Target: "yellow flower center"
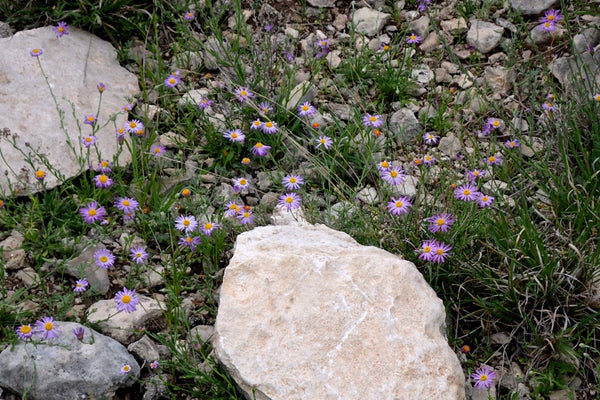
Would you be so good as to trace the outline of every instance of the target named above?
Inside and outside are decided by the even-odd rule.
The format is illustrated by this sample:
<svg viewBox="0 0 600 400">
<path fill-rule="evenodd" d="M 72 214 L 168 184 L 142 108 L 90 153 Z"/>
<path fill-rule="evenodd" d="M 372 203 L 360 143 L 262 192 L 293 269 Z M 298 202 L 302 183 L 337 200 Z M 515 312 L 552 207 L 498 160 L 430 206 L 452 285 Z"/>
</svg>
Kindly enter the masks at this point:
<svg viewBox="0 0 600 400">
<path fill-rule="evenodd" d="M 388 45 L 384 45 L 383 48 L 384 51 L 388 51 L 389 50 L 389 46 Z"/>
<path fill-rule="evenodd" d="M 436 222 L 438 226 L 440 226 L 444 224 L 445 222 L 446 221 L 442 218 L 437 219 L 437 222 Z"/>
<path fill-rule="evenodd" d="M 245 186 L 247 183 L 248 182 L 244 179 L 242 179 L 239 181 L 240 185 Z"/>
<path fill-rule="evenodd" d="M 429 253 L 431 251 L 431 247 L 430 246 L 426 246 L 423 248 L 423 252 L 425 253 Z"/>
<path fill-rule="evenodd" d="M 126 364 L 123 368 L 123 371 L 128 372 L 130 369 L 131 368 L 127 365 Z"/>
<path fill-rule="evenodd" d="M 236 138 L 238 137 L 237 132 L 236 134 L 235 132 L 231 134 L 231 137 L 235 139 Z"/>
<path fill-rule="evenodd" d="M 130 128 L 134 128 L 137 127 L 137 123 L 133 121 L 132 120 L 129 124 Z"/>
<path fill-rule="evenodd" d="M 92 208 L 93 209 L 89 209 L 88 211 L 88 215 L 93 217 L 94 216 L 95 216 L 97 212 L 96 211 L 96 210 Z"/>
<path fill-rule="evenodd" d="M 442 249 L 437 249 L 436 253 L 439 255 L 443 255 L 444 254 L 444 250 Z"/>
<path fill-rule="evenodd" d="M 259 148 L 263 147 L 263 144 L 261 142 L 257 142 L 259 143 L 256 143 L 255 147 Z"/>
<path fill-rule="evenodd" d="M 20 332 L 24 334 L 27 334 L 31 332 L 32 330 L 32 329 L 29 325 L 25 325 L 20 328 Z"/>
<path fill-rule="evenodd" d="M 58 27 L 58 31 L 62 33 L 63 31 L 64 33 L 64 28 L 62 27 Z"/>
<path fill-rule="evenodd" d="M 185 226 L 189 226 L 190 225 L 190 221 L 186 219 L 183 221 L 183 225 Z"/>
<path fill-rule="evenodd" d="M 548 28 L 552 25 L 551 24 L 550 22 L 546 22 L 544 25 L 545 28 Z"/>
<path fill-rule="evenodd" d="M 554 15 L 551 14 L 547 16 L 547 19 L 551 21 L 555 20 L 554 19 Z"/>
<path fill-rule="evenodd" d="M 479 379 L 480 381 L 484 382 L 488 379 L 487 376 L 488 375 L 482 374 Z"/>
<path fill-rule="evenodd" d="M 321 138 L 320 141 L 321 144 L 325 144 L 326 142 L 327 141 L 323 138 Z"/>
<path fill-rule="evenodd" d="M 158 147 L 157 148 L 156 147 L 154 151 L 156 154 L 161 153 L 161 149 Z"/>
<path fill-rule="evenodd" d="M 108 257 L 103 255 L 103 256 L 100 257 L 100 261 L 103 263 L 109 262 L 108 261 Z"/>
<path fill-rule="evenodd" d="M 89 116 L 88 119 L 88 121 L 92 122 L 93 120 L 94 122 L 94 117 L 93 116 Z"/>
<path fill-rule="evenodd" d="M 248 212 L 244 212 L 243 215 L 244 218 L 248 218 L 249 217 L 249 213 Z"/>
<path fill-rule="evenodd" d="M 484 202 L 487 202 L 488 201 L 488 197 L 486 196 L 484 196 L 480 199 Z"/>
<path fill-rule="evenodd" d="M 463 194 L 467 196 L 470 195 L 471 191 L 469 189 L 465 189 L 463 192 Z"/>
<path fill-rule="evenodd" d="M 297 181 L 295 177 L 290 177 L 289 180 L 290 183 L 296 183 Z"/>
<path fill-rule="evenodd" d="M 401 201 L 397 201 L 395 204 L 395 205 L 397 208 L 401 208 L 403 206 L 403 202 Z"/>
<path fill-rule="evenodd" d="M 230 210 L 237 210 L 238 206 L 235 204 L 231 204 L 229 207 Z"/>
<path fill-rule="evenodd" d="M 37 170 L 35 174 L 37 178 L 41 178 L 45 177 L 45 172 L 40 170 Z"/>
<path fill-rule="evenodd" d="M 600 101 L 600 94 L 596 96 L 595 99 L 598 101 Z"/>
<path fill-rule="evenodd" d="M 427 155 L 426 157 L 425 155 L 425 160 L 428 161 L 429 161 L 433 158 L 431 156 Z"/>
<path fill-rule="evenodd" d="M 285 199 L 286 202 L 291 204 L 293 201 L 294 200 L 293 197 L 289 196 Z"/>
<path fill-rule="evenodd" d="M 109 162 L 105 161 L 102 161 L 101 163 L 101 167 L 104 168 L 108 167 L 109 166 Z"/>
<path fill-rule="evenodd" d="M 552 108 L 553 107 L 552 103 L 548 102 L 547 105 L 548 108 Z"/>
<path fill-rule="evenodd" d="M 495 120 L 493 123 L 494 126 L 497 127 L 501 124 L 500 123 L 498 120 Z"/>
<path fill-rule="evenodd" d="M 397 177 L 398 175 L 397 171 L 393 170 L 390 172 L 390 176 L 393 178 Z"/>
<path fill-rule="evenodd" d="M 417 165 L 420 165 L 422 161 L 421 159 L 417 159 L 415 161 L 414 159 L 414 163 Z"/>
<path fill-rule="evenodd" d="M 193 238 L 189 237 L 188 237 L 185 239 L 188 244 L 194 243 L 193 242 Z"/>
<path fill-rule="evenodd" d="M 46 322 L 44 326 L 44 329 L 48 331 L 52 330 L 53 328 L 53 323 L 51 322 Z"/>
<path fill-rule="evenodd" d="M 265 123 L 265 125 L 268 129 L 269 128 L 273 127 L 273 123 L 269 121 L 270 122 Z"/>
<path fill-rule="evenodd" d="M 122 205 L 128 207 L 130 204 L 131 203 L 127 200 L 123 200 L 122 203 Z"/>
<path fill-rule="evenodd" d="M 320 125 L 316 122 L 315 121 L 312 125 L 313 128 L 315 129 L 319 128 Z"/>
<path fill-rule="evenodd" d="M 243 96 L 247 96 L 247 92 L 245 90 L 241 90 L 243 91 L 240 91 L 240 95 Z"/>
<path fill-rule="evenodd" d="M 126 304 L 130 303 L 131 299 L 132 298 L 128 295 L 126 294 L 122 296 L 121 301 L 121 302 Z"/>
<path fill-rule="evenodd" d="M 169 81 L 170 84 L 175 84 L 176 80 L 174 78 L 170 78 Z"/>
<path fill-rule="evenodd" d="M 415 35 L 411 35 L 410 38 L 412 40 L 416 40 L 416 36 Z"/>
<path fill-rule="evenodd" d="M 310 108 L 306 105 L 303 105 L 302 108 L 303 111 L 308 111 L 309 109 Z"/>
<path fill-rule="evenodd" d="M 210 223 L 206 223 L 205 225 L 205 229 L 209 230 L 210 229 L 214 226 Z"/>
<path fill-rule="evenodd" d="M 377 120 L 378 119 L 374 116 L 372 116 L 369 118 L 370 122 L 376 122 Z"/>
<path fill-rule="evenodd" d="M 108 179 L 109 178 L 105 175 L 100 175 L 98 179 L 101 183 L 106 183 Z"/>
<path fill-rule="evenodd" d="M 383 168 L 387 168 L 389 167 L 389 163 L 386 161 L 385 161 L 381 163 L 381 167 Z"/>
<path fill-rule="evenodd" d="M 250 159 L 248 158 L 243 158 L 242 163 L 244 164 L 248 164 L 250 161 Z"/>
<path fill-rule="evenodd" d="M 254 125 L 256 126 L 260 126 L 261 122 L 258 120 L 256 121 L 254 121 Z"/>
<path fill-rule="evenodd" d="M 495 162 L 495 158 L 496 157 L 492 156 L 490 157 L 489 158 L 490 163 L 491 162 Z"/>
<path fill-rule="evenodd" d="M 136 258 L 142 258 L 142 253 L 138 252 L 136 254 Z"/>
<path fill-rule="evenodd" d="M 181 193 L 184 196 L 189 196 L 190 194 L 190 190 L 188 189 L 183 189 Z"/>
</svg>

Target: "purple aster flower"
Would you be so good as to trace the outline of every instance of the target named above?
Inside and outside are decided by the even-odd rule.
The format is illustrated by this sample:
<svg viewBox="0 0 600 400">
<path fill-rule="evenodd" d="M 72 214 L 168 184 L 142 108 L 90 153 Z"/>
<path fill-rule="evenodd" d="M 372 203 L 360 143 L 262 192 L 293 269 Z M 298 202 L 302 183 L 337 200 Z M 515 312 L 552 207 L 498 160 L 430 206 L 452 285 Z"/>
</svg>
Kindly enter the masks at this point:
<svg viewBox="0 0 600 400">
<path fill-rule="evenodd" d="M 187 233 L 193 232 L 198 227 L 198 223 L 193 215 L 187 216 L 181 215 L 175 219 L 175 228 L 180 231 Z"/>
<path fill-rule="evenodd" d="M 397 166 L 394 166 L 382 172 L 381 173 L 381 178 L 385 181 L 391 185 L 395 186 L 404 183 L 405 179 L 406 179 L 406 175 L 401 167 Z"/>
<path fill-rule="evenodd" d="M 93 255 L 95 261 L 95 265 L 101 268 L 106 269 L 113 267 L 115 262 L 116 258 L 108 249 L 103 248 L 95 251 Z"/>
<path fill-rule="evenodd" d="M 95 186 L 98 188 L 106 188 L 110 187 L 113 183 L 113 181 L 111 178 L 104 174 L 99 174 L 101 175 L 96 175 L 94 178 Z"/>
<path fill-rule="evenodd" d="M 295 193 L 291 192 L 293 193 L 287 193 L 279 197 L 278 205 L 284 208 L 289 212 L 290 210 L 299 208 L 301 200 L 300 196 Z"/>
<path fill-rule="evenodd" d="M 436 158 L 430 155 L 425 155 L 423 158 L 423 163 L 426 165 L 432 165 L 436 163 Z"/>
<path fill-rule="evenodd" d="M 431 224 L 427 227 L 432 233 L 441 232 L 445 232 L 449 230 L 451 225 L 456 221 L 452 215 L 453 214 L 445 213 L 441 213 L 425 219 L 425 220 Z"/>
<path fill-rule="evenodd" d="M 17 327 L 16 333 L 19 339 L 23 341 L 25 341 L 29 339 L 33 336 L 34 332 L 34 331 L 30 324 L 24 324 L 26 325 L 21 325 L 18 329 Z"/>
<path fill-rule="evenodd" d="M 95 124 L 97 120 L 97 116 L 93 114 L 89 114 L 84 117 L 84 124 L 90 125 L 94 125 Z"/>
<path fill-rule="evenodd" d="M 488 165 L 499 165 L 502 163 L 502 159 L 500 157 L 493 155 L 486 158 L 485 161 Z"/>
<path fill-rule="evenodd" d="M 258 142 L 252 147 L 252 152 L 255 156 L 262 157 L 266 156 L 271 148 L 271 146 L 264 145 L 260 142 Z"/>
<path fill-rule="evenodd" d="M 425 11 L 426 7 L 430 4 L 432 0 L 418 0 L 418 10 L 421 12 Z"/>
<path fill-rule="evenodd" d="M 163 146 L 157 143 L 156 143 L 152 145 L 150 149 L 150 153 L 154 155 L 156 157 L 162 157 L 166 152 L 166 148 Z"/>
<path fill-rule="evenodd" d="M 544 32 L 552 32 L 556 30 L 556 24 L 548 21 L 547 21 L 543 23 L 539 25 L 538 24 L 538 29 Z"/>
<path fill-rule="evenodd" d="M 478 205 L 482 208 L 488 207 L 489 206 L 493 203 L 494 199 L 494 197 L 480 193 L 479 194 L 476 200 Z"/>
<path fill-rule="evenodd" d="M 300 117 L 308 117 L 314 115 L 316 112 L 316 108 L 313 106 L 308 102 L 304 102 L 304 103 L 298 106 L 298 112 Z"/>
<path fill-rule="evenodd" d="M 197 246 L 201 244 L 201 238 L 200 236 L 196 236 L 192 237 L 188 235 L 188 236 L 180 238 L 178 244 L 182 246 L 183 247 L 188 247 L 192 252 L 195 251 L 196 247 Z"/>
<path fill-rule="evenodd" d="M 125 212 L 123 215 L 123 221 L 129 221 L 134 219 L 135 217 L 135 212 L 131 211 L 132 212 Z"/>
<path fill-rule="evenodd" d="M 237 213 L 237 218 L 241 225 L 249 225 L 253 224 L 254 220 L 254 216 L 251 210 L 245 208 L 240 210 L 241 211 Z"/>
<path fill-rule="evenodd" d="M 471 171 L 467 171 L 466 176 L 469 182 L 473 183 L 474 182 L 478 179 L 486 175 L 488 171 L 475 169 Z"/>
<path fill-rule="evenodd" d="M 276 124 L 276 122 L 268 121 L 264 123 L 260 127 L 262 131 L 267 134 L 274 134 L 278 132 L 277 122 Z"/>
<path fill-rule="evenodd" d="M 35 322 L 34 332 L 41 335 L 42 339 L 47 340 L 53 339 L 59 336 L 61 332 L 55 325 L 55 321 L 54 321 L 53 317 L 43 317 L 42 319 Z"/>
<path fill-rule="evenodd" d="M 121 144 L 124 142 L 125 138 L 125 128 L 120 128 L 116 130 L 116 137 L 119 144 Z"/>
<path fill-rule="evenodd" d="M 286 175 L 282 180 L 282 185 L 288 190 L 297 190 L 305 183 L 302 177 L 298 175 L 290 174 L 291 175 Z"/>
<path fill-rule="evenodd" d="M 132 120 L 126 121 L 124 124 L 124 129 L 128 132 L 134 134 L 136 134 L 139 130 L 143 130 L 145 128 L 144 127 L 143 123 L 138 120 L 134 119 Z"/>
<path fill-rule="evenodd" d="M 45 171 L 41 170 L 36 170 L 34 174 L 36 180 L 41 181 L 43 181 L 44 180 L 46 175 Z"/>
<path fill-rule="evenodd" d="M 392 197 L 390 201 L 387 204 L 387 210 L 393 215 L 399 215 L 408 213 L 409 209 L 412 205 L 408 197 L 401 196 L 397 198 Z"/>
<path fill-rule="evenodd" d="M 446 257 L 448 257 L 452 248 L 448 245 L 442 242 L 435 242 L 435 246 L 433 250 L 433 254 L 431 258 L 431 261 L 437 263 L 441 263 L 445 262 Z"/>
<path fill-rule="evenodd" d="M 145 262 L 149 256 L 147 252 L 145 247 L 137 246 L 139 247 L 135 247 L 131 248 L 130 253 L 132 261 L 136 263 L 137 264 L 141 264 L 145 263 Z"/>
<path fill-rule="evenodd" d="M 437 241 L 433 240 L 425 240 L 427 241 L 423 241 L 420 248 L 415 251 L 419 254 L 418 258 L 424 261 L 433 261 L 434 251 L 437 246 Z"/>
<path fill-rule="evenodd" d="M 377 164 L 377 168 L 379 171 L 381 173 L 391 168 L 391 164 L 386 160 L 383 161 Z"/>
<path fill-rule="evenodd" d="M 114 206 L 125 213 L 131 213 L 135 211 L 139 204 L 135 199 L 129 198 L 119 198 L 114 202 Z"/>
<path fill-rule="evenodd" d="M 83 147 L 88 148 L 91 146 L 96 144 L 97 138 L 96 136 L 91 135 L 87 135 L 81 138 L 81 143 L 85 146 Z"/>
<path fill-rule="evenodd" d="M 363 126 L 377 128 L 384 124 L 383 123 L 381 115 L 372 115 L 368 113 L 367 114 L 363 116 L 362 120 Z"/>
<path fill-rule="evenodd" d="M 273 25 L 271 24 L 267 24 L 265 27 L 265 31 L 268 32 L 269 32 L 273 29 Z"/>
<path fill-rule="evenodd" d="M 423 141 L 424 139 L 425 143 L 430 145 L 432 144 L 436 144 L 438 141 L 439 137 L 431 133 L 425 133 L 423 136 Z"/>
<path fill-rule="evenodd" d="M 514 138 L 516 139 L 511 139 L 506 141 L 505 143 L 506 147 L 507 147 L 511 149 L 515 148 L 520 146 L 518 139 Z"/>
<path fill-rule="evenodd" d="M 133 105 L 128 103 L 129 104 L 125 104 L 122 108 L 121 107 L 122 111 L 127 112 L 131 111 L 133 109 Z"/>
<path fill-rule="evenodd" d="M 96 171 L 101 172 L 105 174 L 109 173 L 112 171 L 111 168 L 112 164 L 110 161 L 106 160 L 101 160 L 96 168 Z"/>
<path fill-rule="evenodd" d="M 327 39 L 321 39 L 316 42 L 316 46 L 322 49 L 323 50 L 327 49 L 328 50 L 330 45 L 330 41 Z"/>
<path fill-rule="evenodd" d="M 202 110 L 206 109 L 209 107 L 214 103 L 214 101 L 209 99 L 203 99 L 199 102 L 198 107 Z"/>
<path fill-rule="evenodd" d="M 125 364 L 121 367 L 120 371 L 120 375 L 124 375 L 129 373 L 131 370 L 131 366 L 129 364 Z"/>
<path fill-rule="evenodd" d="M 121 291 L 117 292 L 114 298 L 117 308 L 118 312 L 125 311 L 126 313 L 130 313 L 136 311 L 136 307 L 139 302 L 139 298 L 135 291 L 136 290 L 130 290 L 124 287 Z"/>
<path fill-rule="evenodd" d="M 332 147 L 333 143 L 333 140 L 329 137 L 324 135 L 322 135 L 317 138 L 317 143 L 316 148 L 318 148 L 321 146 L 322 146 L 327 150 L 328 150 Z"/>
<path fill-rule="evenodd" d="M 597 100 L 595 101 L 600 102 L 600 93 L 598 93 L 593 96 L 594 100 Z"/>
<path fill-rule="evenodd" d="M 238 102 L 242 103 L 243 102 L 248 100 L 253 97 L 254 97 L 254 94 L 250 91 L 249 87 L 245 86 L 247 87 L 239 87 L 235 90 L 235 94 L 236 94 Z"/>
<path fill-rule="evenodd" d="M 412 34 L 406 37 L 406 42 L 409 44 L 417 44 L 421 42 L 422 41 L 422 37 L 419 36 L 414 33 L 410 33 Z"/>
<path fill-rule="evenodd" d="M 493 369 L 488 366 L 484 365 L 475 371 L 470 377 L 476 382 L 474 384 L 475 388 L 482 390 L 489 389 L 494 386 L 494 381 L 497 377 L 497 373 Z"/>
<path fill-rule="evenodd" d="M 236 202 L 231 201 L 227 203 L 226 203 L 224 207 L 225 211 L 224 216 L 229 217 L 237 216 L 238 212 L 238 211 L 242 208 L 235 203 Z"/>
<path fill-rule="evenodd" d="M 262 128 L 263 124 L 263 123 L 259 118 L 255 120 L 251 123 L 250 129 L 253 130 L 258 130 Z"/>
<path fill-rule="evenodd" d="M 243 178 L 237 178 L 233 179 L 233 188 L 236 193 L 249 188 L 250 182 L 248 179 L 241 177 Z"/>
<path fill-rule="evenodd" d="M 503 120 L 495 118 L 488 118 L 485 123 L 485 127 L 491 130 L 499 129 L 504 127 L 504 123 Z"/>
<path fill-rule="evenodd" d="M 187 11 L 184 15 L 184 19 L 188 21 L 191 21 L 195 19 L 193 11 Z"/>
<path fill-rule="evenodd" d="M 476 200 L 479 193 L 476 186 L 470 184 L 466 184 L 459 187 L 454 190 L 454 196 L 458 199 L 464 201 L 472 201 Z"/>
<path fill-rule="evenodd" d="M 72 330 L 72 332 L 80 342 L 81 340 L 82 342 L 85 332 L 84 328 L 80 326 Z"/>
<path fill-rule="evenodd" d="M 206 222 L 201 229 L 202 233 L 210 237 L 213 231 L 219 228 L 220 228 L 220 224 L 210 222 Z"/>
<path fill-rule="evenodd" d="M 58 23 L 58 25 L 52 28 L 55 33 L 57 38 L 60 38 L 65 35 L 68 35 L 69 33 L 70 26 L 65 22 L 62 21 Z"/>
<path fill-rule="evenodd" d="M 159 367 L 159 364 L 158 360 L 154 360 L 154 361 L 149 364 L 149 365 L 151 369 L 155 369 Z"/>
<path fill-rule="evenodd" d="M 562 20 L 563 16 L 561 15 L 559 10 L 550 9 L 552 10 L 546 10 L 544 16 L 540 18 L 539 23 L 543 23 L 547 22 L 555 24 Z"/>
<path fill-rule="evenodd" d="M 84 278 L 83 279 L 77 280 L 75 283 L 75 287 L 73 291 L 79 293 L 81 293 L 87 290 L 87 288 L 89 285 L 88 281 Z"/>
<path fill-rule="evenodd" d="M 164 81 L 164 85 L 168 88 L 173 88 L 178 84 L 182 81 L 181 80 L 179 76 L 172 74 L 171 73 Z"/>
<path fill-rule="evenodd" d="M 85 206 L 87 207 L 83 207 L 78 211 L 83 218 L 86 223 L 91 224 L 95 222 L 99 222 L 103 220 L 106 215 L 106 209 L 102 206 L 99 207 L 97 201 L 92 201 Z"/>
<path fill-rule="evenodd" d="M 101 82 L 97 84 L 97 90 L 101 93 L 103 93 L 106 87 L 104 83 Z"/>
<path fill-rule="evenodd" d="M 382 42 L 377 50 L 385 52 L 389 51 L 389 43 L 385 42 Z"/>
<path fill-rule="evenodd" d="M 262 103 L 258 104 L 258 108 L 263 111 L 263 113 L 267 114 L 273 111 L 273 108 L 269 102 L 260 102 Z"/>
<path fill-rule="evenodd" d="M 547 101 L 542 104 L 542 107 L 545 111 L 552 112 L 556 110 L 556 108 L 552 102 L 548 101 Z"/>
<path fill-rule="evenodd" d="M 33 57 L 38 57 L 43 54 L 43 50 L 39 48 L 35 48 L 30 51 L 30 55 Z"/>
<path fill-rule="evenodd" d="M 233 142 L 243 143 L 245 139 L 245 136 L 240 129 L 234 129 L 232 130 L 227 130 L 223 135 L 223 137 Z"/>
</svg>

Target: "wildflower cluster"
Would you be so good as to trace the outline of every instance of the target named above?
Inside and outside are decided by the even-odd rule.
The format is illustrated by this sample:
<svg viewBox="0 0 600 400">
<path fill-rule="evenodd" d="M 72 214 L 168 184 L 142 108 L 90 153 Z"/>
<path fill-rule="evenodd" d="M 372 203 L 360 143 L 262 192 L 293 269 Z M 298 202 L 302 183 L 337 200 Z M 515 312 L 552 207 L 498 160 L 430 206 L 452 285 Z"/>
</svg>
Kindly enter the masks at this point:
<svg viewBox="0 0 600 400">
<path fill-rule="evenodd" d="M 56 325 L 56 324 L 52 316 L 48 317 L 44 317 L 36 321 L 33 327 L 29 324 L 22 325 L 18 328 L 16 330 L 17 337 L 24 341 L 26 341 L 33 338 L 34 335 L 38 335 L 42 340 L 50 340 L 58 337 L 61 332 Z"/>
<path fill-rule="evenodd" d="M 552 32 L 556 30 L 558 24 L 563 18 L 559 10 L 555 10 L 551 9 L 546 11 L 543 17 L 540 18 L 538 27 L 541 31 L 548 32 Z"/>
</svg>

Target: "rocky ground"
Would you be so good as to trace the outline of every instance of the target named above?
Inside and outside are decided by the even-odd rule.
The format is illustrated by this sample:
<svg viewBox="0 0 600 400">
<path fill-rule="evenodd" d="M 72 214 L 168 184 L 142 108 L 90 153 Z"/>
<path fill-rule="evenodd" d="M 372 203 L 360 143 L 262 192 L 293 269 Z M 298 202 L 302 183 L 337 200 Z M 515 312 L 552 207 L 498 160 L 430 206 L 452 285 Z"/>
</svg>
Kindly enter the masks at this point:
<svg viewBox="0 0 600 400">
<path fill-rule="evenodd" d="M 149 163 L 147 168 L 156 167 L 158 184 L 148 194 L 173 199 L 165 211 L 144 210 L 146 220 L 129 222 L 118 219 L 107 230 L 99 226 L 88 230 L 81 229 L 78 239 L 60 238 L 73 252 L 40 255 L 31 250 L 27 219 L 12 225 L 4 221 L 1 246 L 4 250 L 2 305 L 18 306 L 18 313 L 5 315 L 38 316 L 48 305 L 44 297 L 69 296 L 64 302 L 52 301 L 53 311 L 70 323 L 62 329 L 68 332 L 80 326 L 93 329 L 126 346 L 113 352 L 97 351 L 71 359 L 67 353 L 54 356 L 48 361 L 64 357 L 74 366 L 96 362 L 105 377 L 89 379 L 117 393 L 115 398 L 170 399 L 165 390 L 185 381 L 187 389 L 173 395 L 177 398 L 211 398 L 209 386 L 227 384 L 189 381 L 187 363 L 197 367 L 192 374 L 211 373 L 214 366 L 208 357 L 224 270 L 233 254 L 232 244 L 238 231 L 228 225 L 216 237 L 223 243 L 218 252 L 201 261 L 187 259 L 181 271 L 173 267 L 182 255 L 173 251 L 161 219 L 168 225 L 181 211 L 202 207 L 204 222 L 217 217 L 226 202 L 240 199 L 231 180 L 235 175 L 233 162 L 220 164 L 227 156 L 220 148 L 210 149 L 209 124 L 218 132 L 241 124 L 245 116 L 228 97 L 239 80 L 239 65 L 226 63 L 238 54 L 252 54 L 256 59 L 243 59 L 245 81 L 260 81 L 268 91 L 264 98 L 293 114 L 300 103 L 319 104 L 319 110 L 305 125 L 356 133 L 347 138 L 351 152 L 360 153 L 370 145 L 375 163 L 385 160 L 385 146 L 395 146 L 394 158 L 411 174 L 395 194 L 415 198 L 423 186 L 417 163 L 426 147 L 421 138 L 425 130 L 443 134 L 433 153 L 444 166 L 431 170 L 443 177 L 445 168 L 463 171 L 468 157 L 494 148 L 495 142 L 477 142 L 489 117 L 503 116 L 496 135 L 500 144 L 519 136 L 526 138 L 517 150 L 524 159 L 533 160 L 551 148 L 544 129 L 560 111 L 547 96 L 557 88 L 576 103 L 596 95 L 600 82 L 600 1 L 570 4 L 554 0 L 466 1 L 369 1 L 351 2 L 329 0 L 242 2 L 236 14 L 233 2 L 224 0 L 211 5 L 216 10 L 228 9 L 218 21 L 224 41 L 199 18 L 209 13 L 203 1 L 185 5 L 196 17 L 188 22 L 194 40 L 181 40 L 174 25 L 158 25 L 155 44 L 140 35 L 120 44 L 120 64 L 136 76 L 142 90 L 137 96 L 132 115 L 157 128 L 156 141 L 170 154 L 164 162 Z M 498 321 L 457 316 L 448 303 L 452 349 L 464 366 L 468 399 L 510 398 L 597 399 L 597 375 L 581 379 L 579 359 L 540 351 L 533 361 L 524 349 L 526 335 Z M 304 177 L 316 181 L 323 171 L 321 166 L 301 161 L 312 132 L 307 128 L 286 143 L 293 155 L 244 170 L 256 185 L 243 195 L 244 204 L 266 211 L 256 222 L 266 224 L 280 194 L 276 188 L 283 166 L 297 167 Z M 373 183 L 356 188 L 354 203 L 316 187 L 302 196 L 322 215 L 314 220 L 334 225 L 359 203 L 362 211 L 386 202 Z M 378 111 L 385 122 L 384 136 L 371 139 L 351 130 L 358 105 L 372 104 L 358 113 Z M 470 376 L 476 360 L 493 367 L 500 377 L 491 391 L 472 390 Z M 132 284 L 140 295 L 140 308 L 132 314 L 114 314 L 114 295 Z M 512 210 L 516 198 L 505 189 L 512 181 L 498 178 L 486 181 L 483 187 L 499 191 L 498 201 Z M 216 102 L 188 124 L 178 119 L 179 129 L 171 129 L 176 118 L 209 97 Z M 104 247 L 121 256 L 113 269 L 95 268 L 95 252 Z M 96 295 L 74 297 L 65 283 L 81 278 L 83 272 Z M 182 73 L 183 83 L 167 93 L 158 87 L 165 69 Z M 570 16 L 568 21 L 558 22 L 552 29 L 540 29 L 540 18 L 552 8 Z M 152 255 L 147 263 L 135 264 L 127 254 L 133 247 L 147 247 Z M 145 383 L 130 381 L 128 389 L 119 368 L 128 363 Z M 536 387 L 541 379 L 561 380 L 565 387 L 540 393 Z M 551 365 L 552 357 L 562 357 L 561 369 L 537 374 L 529 368 Z M 170 360 L 187 366 L 155 370 L 149 367 L 153 361 Z M 8 37 L 25 26 L 0 24 L 0 31 Z M 87 340 L 68 336 L 60 345 L 79 346 Z M 33 179 L 19 190 L 35 192 L 43 188 Z M 484 323 L 486 340 L 468 334 Z M 272 76 L 259 80 L 267 65 L 274 71 Z M 575 83 L 583 80 L 591 83 L 582 92 Z M 192 198 L 181 195 L 182 188 L 192 188 Z M 390 239 L 380 238 L 381 247 L 390 247 Z M 174 322 L 180 315 L 187 321 L 183 325 Z M 189 278 L 194 284 L 173 285 Z M 292 67 L 290 76 L 280 62 Z M 155 383 L 158 376 L 171 385 Z M 0 394 L 0 398 L 13 399 L 13 394 Z M 125 183 L 134 174 L 123 173 Z M 539 207 L 540 219 L 548 216 Z M 82 167 L 76 162 L 73 175 Z M 537 191 L 537 202 L 545 193 Z"/>
</svg>

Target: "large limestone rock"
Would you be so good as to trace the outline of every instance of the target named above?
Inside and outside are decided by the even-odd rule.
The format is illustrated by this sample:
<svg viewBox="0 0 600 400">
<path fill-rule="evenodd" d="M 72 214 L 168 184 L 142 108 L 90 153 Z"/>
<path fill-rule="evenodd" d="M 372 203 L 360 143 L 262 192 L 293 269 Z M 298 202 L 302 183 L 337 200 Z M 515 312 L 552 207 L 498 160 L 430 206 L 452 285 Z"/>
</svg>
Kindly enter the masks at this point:
<svg viewBox="0 0 600 400">
<path fill-rule="evenodd" d="M 340 399 L 388 400 L 397 399 L 465 399 L 463 372 L 456 356 L 448 345 L 444 336 L 444 307 L 413 264 L 378 248 L 362 246 L 347 235 L 320 225 L 315 226 L 302 222 L 288 225 L 259 227 L 238 236 L 234 255 L 225 271 L 213 342 L 216 355 L 250 400 Z"/>
<path fill-rule="evenodd" d="M 120 110 L 128 99 L 138 92 L 137 78 L 118 64 L 116 50 L 108 43 L 89 33 L 72 28 L 69 35 L 58 39 L 50 26 L 31 30 L 18 32 L 12 37 L 0 39 L 0 131 L 3 137 L 0 143 L 0 189 L 3 194 L 24 194 L 38 191 L 43 188 L 34 178 L 34 169 L 40 168 L 46 171 L 46 187 L 55 187 L 59 182 L 57 174 L 70 178 L 98 162 L 93 150 L 91 160 L 85 160 L 86 152 L 81 143 L 81 135 L 92 134 L 92 127 L 82 124 L 86 115 L 97 113 L 99 93 L 96 87 L 99 82 L 105 83 L 98 123 L 101 128 L 97 133 L 97 145 L 103 159 L 112 160 L 118 149 L 114 124 L 109 122 L 110 116 L 120 112 L 116 117 L 115 124 L 120 127 L 127 118 Z M 38 65 L 38 59 L 31 57 L 30 51 L 35 48 L 43 49 L 43 53 L 39 58 L 60 108 L 64 113 L 64 131 L 61 127 L 59 115 L 48 87 Z M 125 151 L 118 157 L 121 164 L 128 162 L 131 156 Z M 33 167 L 24 160 L 27 154 L 32 157 Z M 21 154 L 11 144 L 9 138 L 14 138 Z M 57 172 L 51 171 L 42 158 L 46 160 Z M 68 141 L 74 148 L 75 152 L 69 147 Z"/>
<path fill-rule="evenodd" d="M 510 3 L 513 8 L 525 15 L 534 15 L 539 14 L 543 11 L 559 5 L 561 1 L 557 0 L 511 0 Z"/>
<path fill-rule="evenodd" d="M 471 22 L 471 26 L 467 34 L 467 43 L 479 51 L 484 54 L 488 53 L 498 45 L 504 32 L 504 28 L 495 24 L 486 21 L 482 21 L 473 19 Z"/>
<path fill-rule="evenodd" d="M 57 338 L 39 343 L 19 343 L 13 348 L 8 346 L 0 355 L 0 386 L 22 395 L 27 392 L 26 399 L 37 400 L 96 399 L 111 399 L 118 388 L 131 386 L 140 374 L 140 368 L 133 356 L 118 342 L 91 329 L 76 323 L 56 321 L 55 325 L 62 332 Z M 71 332 L 77 328 L 84 328 L 84 335 L 81 341 Z M 132 368 L 128 374 L 120 374 L 122 367 L 126 364 Z"/>
<path fill-rule="evenodd" d="M 380 32 L 391 17 L 391 15 L 369 8 L 366 7 L 356 10 L 352 17 L 352 21 L 355 25 L 355 28 L 358 33 L 368 36 L 375 36 Z"/>
</svg>

